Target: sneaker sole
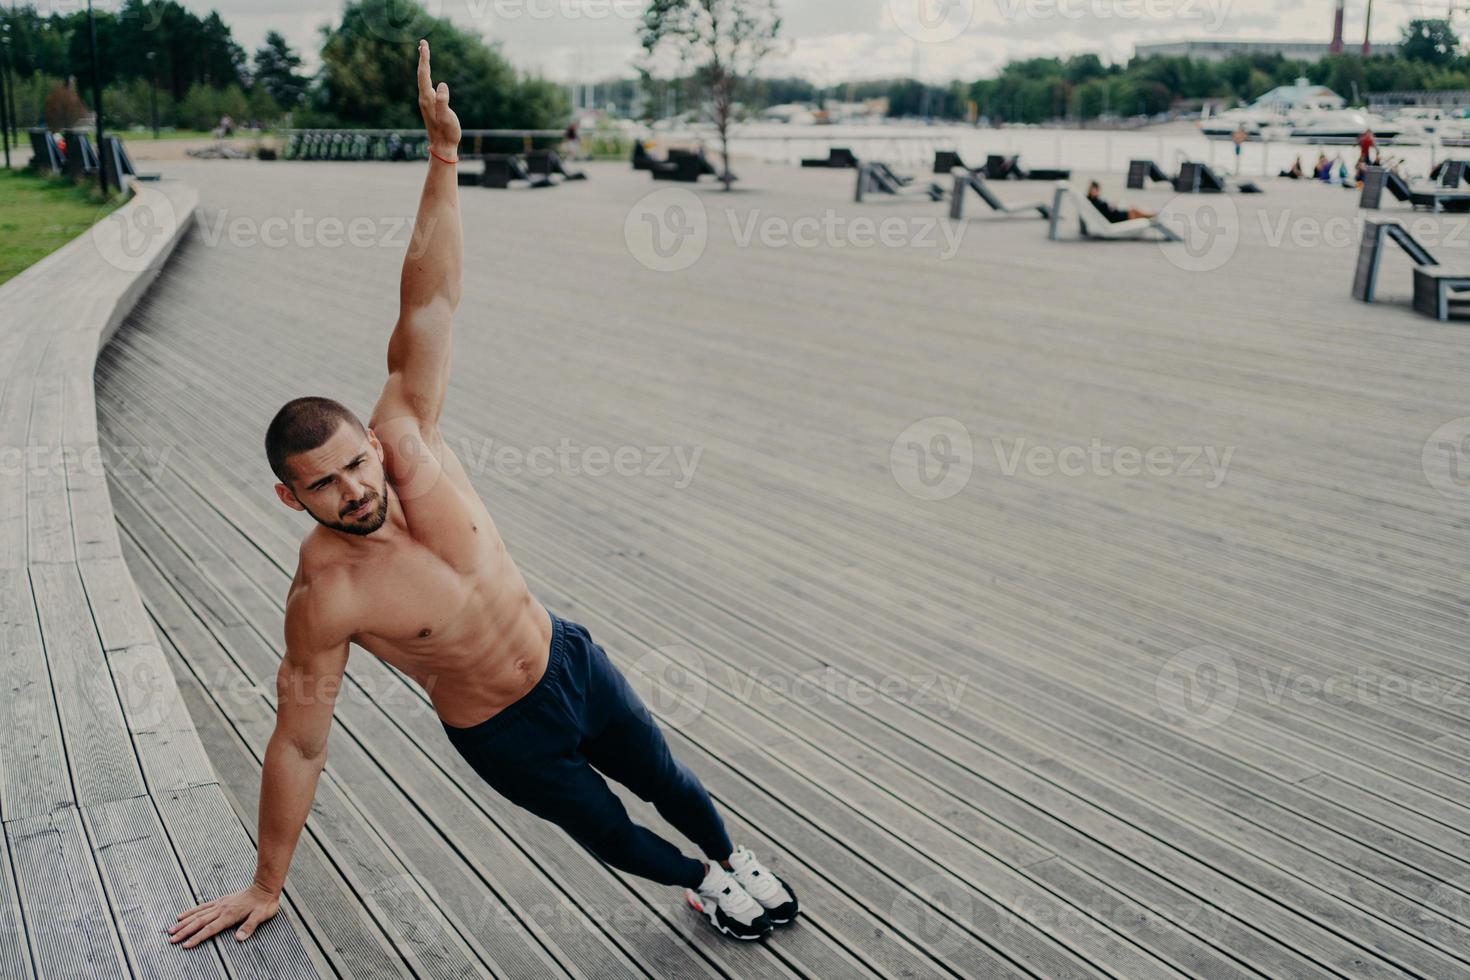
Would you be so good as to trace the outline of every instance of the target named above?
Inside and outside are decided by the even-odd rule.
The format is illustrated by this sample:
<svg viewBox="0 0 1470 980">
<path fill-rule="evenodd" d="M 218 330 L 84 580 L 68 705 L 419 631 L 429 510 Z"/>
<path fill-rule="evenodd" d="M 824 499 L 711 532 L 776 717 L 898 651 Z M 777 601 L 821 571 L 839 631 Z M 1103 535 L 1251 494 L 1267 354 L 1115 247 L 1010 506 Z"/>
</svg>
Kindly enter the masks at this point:
<svg viewBox="0 0 1470 980">
<path fill-rule="evenodd" d="M 713 928 L 728 938 L 740 941 L 758 941 L 766 939 L 770 934 L 770 930 L 754 935 L 744 936 L 738 934 L 709 917 L 705 912 L 694 890 L 685 888 L 685 898 L 689 905 Z"/>
</svg>

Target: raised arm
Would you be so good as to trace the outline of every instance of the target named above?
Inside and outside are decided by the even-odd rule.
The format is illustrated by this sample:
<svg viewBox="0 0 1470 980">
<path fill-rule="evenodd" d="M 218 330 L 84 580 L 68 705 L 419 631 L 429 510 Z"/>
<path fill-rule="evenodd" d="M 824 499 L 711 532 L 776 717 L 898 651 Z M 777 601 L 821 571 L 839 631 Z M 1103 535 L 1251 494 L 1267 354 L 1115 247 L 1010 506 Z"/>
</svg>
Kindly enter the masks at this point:
<svg viewBox="0 0 1470 980">
<path fill-rule="evenodd" d="M 401 273 L 399 317 L 388 347 L 388 379 L 370 423 L 376 428 L 382 421 L 411 417 L 425 430 L 437 427 L 448 382 L 453 317 L 460 300 L 463 275 L 462 240 L 456 165 L 461 127 L 449 103 L 449 87 L 441 81 L 436 88 L 431 81 L 429 43 L 419 41 L 418 101 L 428 134 L 431 153 L 412 238 Z"/>
<path fill-rule="evenodd" d="M 277 914 L 288 866 L 309 814 L 325 759 L 332 715 L 348 657 L 348 642 L 323 621 L 308 591 L 298 589 L 288 601 L 286 616 L 286 651 L 277 675 L 277 721 L 265 753 L 258 813 L 258 854 L 256 874 L 250 886 L 183 912 L 170 930 L 170 941 L 190 948 L 241 922 L 236 938 L 244 941 L 262 923 Z"/>
</svg>

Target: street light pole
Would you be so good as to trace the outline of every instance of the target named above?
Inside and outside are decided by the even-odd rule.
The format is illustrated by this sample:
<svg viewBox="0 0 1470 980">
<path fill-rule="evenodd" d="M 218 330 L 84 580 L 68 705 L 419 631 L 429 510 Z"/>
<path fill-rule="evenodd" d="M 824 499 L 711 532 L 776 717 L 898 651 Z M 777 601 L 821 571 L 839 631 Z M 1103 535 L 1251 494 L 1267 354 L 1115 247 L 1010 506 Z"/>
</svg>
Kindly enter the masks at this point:
<svg viewBox="0 0 1470 980">
<path fill-rule="evenodd" d="M 10 139 L 11 123 L 9 116 L 9 102 L 7 86 L 8 74 L 8 62 L 5 51 L 8 47 L 8 37 L 9 23 L 4 25 L 5 33 L 0 36 L 0 137 L 3 141 L 5 168 L 7 172 L 11 167 Z"/>
<path fill-rule="evenodd" d="M 156 51 L 149 51 L 146 56 L 150 66 L 150 111 L 154 140 L 159 139 L 159 131 L 157 109 L 157 74 Z"/>
<path fill-rule="evenodd" d="M 88 18 L 90 38 L 93 81 L 93 95 L 96 123 L 95 127 L 97 150 L 99 158 L 98 177 L 102 196 L 106 199 L 108 188 L 105 163 L 106 151 L 103 141 L 104 132 L 100 77 L 100 65 L 92 0 L 88 0 Z"/>
</svg>

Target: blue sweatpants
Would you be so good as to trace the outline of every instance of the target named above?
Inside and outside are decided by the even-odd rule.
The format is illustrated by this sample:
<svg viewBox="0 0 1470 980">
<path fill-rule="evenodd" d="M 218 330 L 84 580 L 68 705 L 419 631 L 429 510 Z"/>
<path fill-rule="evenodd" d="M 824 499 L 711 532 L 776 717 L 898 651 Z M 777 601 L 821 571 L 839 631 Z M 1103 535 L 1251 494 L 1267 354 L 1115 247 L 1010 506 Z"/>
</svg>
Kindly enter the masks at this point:
<svg viewBox="0 0 1470 980">
<path fill-rule="evenodd" d="M 704 862 L 682 854 L 673 844 L 634 822 L 602 776 L 617 780 L 652 805 L 674 827 L 696 844 L 712 862 L 727 860 L 734 848 L 706 790 L 692 772 L 673 758 L 660 729 L 636 693 L 583 626 L 550 614 L 553 630 L 546 673 L 530 692 L 481 724 L 466 729 L 444 725 L 452 744 L 486 782 L 510 801 L 560 826 L 607 865 L 662 884 L 694 887 L 704 879 Z"/>
</svg>

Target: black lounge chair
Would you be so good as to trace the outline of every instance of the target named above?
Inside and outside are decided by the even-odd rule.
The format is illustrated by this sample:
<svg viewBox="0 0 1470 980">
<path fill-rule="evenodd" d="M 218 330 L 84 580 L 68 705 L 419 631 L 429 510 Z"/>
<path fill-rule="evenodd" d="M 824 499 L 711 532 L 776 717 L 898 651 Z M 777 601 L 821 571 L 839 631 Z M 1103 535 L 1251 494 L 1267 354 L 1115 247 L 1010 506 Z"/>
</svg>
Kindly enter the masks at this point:
<svg viewBox="0 0 1470 980">
<path fill-rule="evenodd" d="M 997 198 L 989 187 L 984 177 L 974 172 L 954 173 L 954 184 L 951 199 L 950 218 L 956 220 L 962 219 L 964 214 L 964 205 L 967 189 L 973 190 L 992 210 L 1006 214 L 1015 214 L 1035 210 L 1044 218 L 1050 218 L 1050 208 L 1043 202 L 1030 202 L 1014 205 L 1006 205 Z"/>
<path fill-rule="evenodd" d="M 860 204 L 868 193 L 878 193 L 891 196 L 916 196 L 922 194 L 934 201 L 943 200 L 944 189 L 938 183 L 931 183 L 924 187 L 911 186 L 914 178 L 897 174 L 885 163 L 868 163 L 859 166 L 854 201 Z"/>
<path fill-rule="evenodd" d="M 632 165 L 634 170 L 652 171 L 657 166 L 668 162 L 667 160 L 656 157 L 649 153 L 644 143 L 640 140 L 635 140 L 633 148 Z"/>
<path fill-rule="evenodd" d="M 1224 178 L 1206 163 L 1193 161 L 1186 161 L 1181 164 L 1180 172 L 1174 180 L 1175 190 L 1180 193 L 1223 193 L 1232 189 Z M 1233 189 L 1240 193 L 1262 193 L 1262 187 L 1250 181 L 1238 181 Z"/>
<path fill-rule="evenodd" d="M 850 149 L 843 147 L 831 147 L 827 158 L 804 158 L 801 162 L 801 167 L 810 168 L 854 169 L 860 166 L 860 162 Z"/>
<path fill-rule="evenodd" d="M 948 175 L 957 169 L 963 170 L 969 173 L 974 173 L 976 169 L 967 166 L 957 151 L 936 151 L 933 171 L 935 175 Z"/>
<path fill-rule="evenodd" d="M 1047 168 L 1027 170 L 1021 167 L 1019 155 L 1008 157 L 992 154 L 987 156 L 983 176 L 993 180 L 1007 179 L 1016 180 L 1060 181 L 1070 180 L 1071 169 Z"/>
<path fill-rule="evenodd" d="M 584 172 L 568 170 L 559 154 L 553 150 L 530 150 L 525 153 L 526 168 L 533 175 L 549 179 L 554 175 L 569 181 L 586 180 L 587 176 Z"/>
<path fill-rule="evenodd" d="M 62 174 L 66 166 L 66 156 L 61 150 L 53 134 L 45 128 L 28 130 L 33 152 L 30 164 L 32 169 L 56 175 Z"/>
<path fill-rule="evenodd" d="M 479 183 L 482 186 L 494 189 L 508 189 L 514 181 L 522 181 L 537 189 L 555 186 L 549 177 L 536 177 L 529 172 L 521 159 L 513 154 L 484 154 L 484 171 Z"/>
<path fill-rule="evenodd" d="M 1161 183 L 1174 184 L 1174 179 L 1169 176 L 1151 159 L 1136 159 L 1130 160 L 1126 185 L 1127 189 L 1136 190 L 1144 190 L 1149 179 Z"/>
<path fill-rule="evenodd" d="M 1426 208 L 1436 213 L 1470 211 L 1470 191 L 1446 186 L 1443 182 L 1417 187 L 1410 186 L 1398 173 L 1379 167 L 1369 167 L 1366 171 L 1359 202 L 1360 207 L 1366 209 L 1378 209 L 1382 203 L 1382 195 L 1385 190 L 1398 201 L 1410 204 L 1413 209 Z M 1437 169 L 1442 178 L 1444 171 L 1442 167 Z"/>
<path fill-rule="evenodd" d="M 77 179 L 95 175 L 101 163 L 96 150 L 85 132 L 77 131 L 66 131 L 64 135 L 68 149 L 65 155 L 65 172 L 67 176 Z"/>
<path fill-rule="evenodd" d="M 1448 319 L 1450 294 L 1470 291 L 1470 270 L 1448 269 L 1398 221 L 1367 221 L 1364 226 L 1351 294 L 1355 299 L 1370 303 L 1375 300 L 1377 279 L 1380 270 L 1385 239 L 1392 241 L 1405 251 L 1415 266 L 1413 273 L 1413 304 L 1416 310 L 1441 320 Z"/>
<path fill-rule="evenodd" d="M 1452 160 L 1444 160 L 1436 169 L 1440 186 L 1450 189 L 1458 188 L 1462 182 L 1470 182 L 1470 170 L 1466 170 L 1470 165 L 1466 161 Z"/>
<path fill-rule="evenodd" d="M 130 177 L 142 181 L 156 181 L 160 179 L 160 173 L 140 173 L 136 171 L 122 139 L 116 136 L 105 136 L 101 156 L 101 164 L 104 170 L 107 181 L 121 190 L 123 177 Z"/>
<path fill-rule="evenodd" d="M 657 181 L 669 181 L 695 183 L 704 175 L 722 176 L 706 155 L 703 149 L 693 150 L 673 148 L 669 150 L 667 162 L 655 165 L 652 170 L 653 179 Z M 732 174 L 729 179 L 733 181 L 739 179 Z"/>
</svg>

